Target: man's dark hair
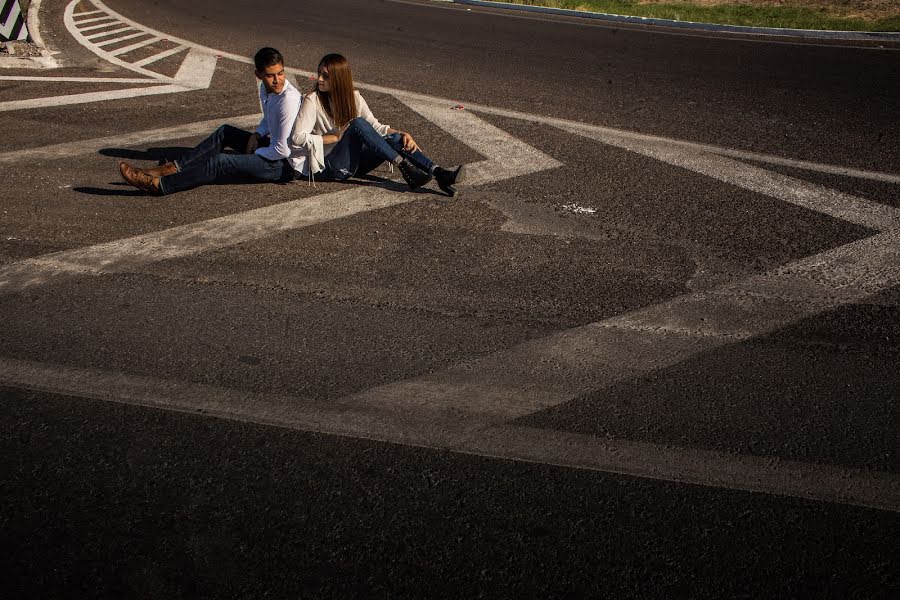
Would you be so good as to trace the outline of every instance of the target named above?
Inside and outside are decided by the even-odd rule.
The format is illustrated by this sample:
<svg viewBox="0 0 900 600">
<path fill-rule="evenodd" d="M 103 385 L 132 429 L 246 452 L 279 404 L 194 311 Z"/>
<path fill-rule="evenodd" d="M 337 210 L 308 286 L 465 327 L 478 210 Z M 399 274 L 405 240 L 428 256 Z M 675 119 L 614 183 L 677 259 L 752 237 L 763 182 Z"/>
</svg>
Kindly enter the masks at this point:
<svg viewBox="0 0 900 600">
<path fill-rule="evenodd" d="M 254 57 L 254 63 L 257 71 L 262 71 L 268 67 L 279 64 L 284 65 L 284 59 L 281 53 L 276 49 L 269 47 L 264 47 L 257 51 Z"/>
</svg>

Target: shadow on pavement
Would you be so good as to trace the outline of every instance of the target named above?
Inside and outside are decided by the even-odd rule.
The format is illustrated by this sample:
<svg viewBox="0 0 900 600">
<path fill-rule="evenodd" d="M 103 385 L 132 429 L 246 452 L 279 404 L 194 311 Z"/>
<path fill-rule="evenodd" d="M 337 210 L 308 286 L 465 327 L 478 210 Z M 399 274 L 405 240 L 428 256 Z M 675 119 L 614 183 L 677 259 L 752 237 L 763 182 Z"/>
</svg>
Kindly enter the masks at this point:
<svg viewBox="0 0 900 600">
<path fill-rule="evenodd" d="M 122 186 L 120 189 L 115 189 L 79 186 L 72 188 L 74 192 L 99 196 L 143 196 L 147 194 L 140 190 L 133 188 L 126 188 L 124 184 L 110 184 Z"/>
<path fill-rule="evenodd" d="M 129 160 L 155 160 L 161 163 L 170 160 L 177 158 L 191 149 L 186 147 L 163 147 L 159 148 L 150 148 L 143 150 L 124 148 L 104 148 L 99 150 L 99 154 L 105 156 L 119 158 Z"/>
</svg>

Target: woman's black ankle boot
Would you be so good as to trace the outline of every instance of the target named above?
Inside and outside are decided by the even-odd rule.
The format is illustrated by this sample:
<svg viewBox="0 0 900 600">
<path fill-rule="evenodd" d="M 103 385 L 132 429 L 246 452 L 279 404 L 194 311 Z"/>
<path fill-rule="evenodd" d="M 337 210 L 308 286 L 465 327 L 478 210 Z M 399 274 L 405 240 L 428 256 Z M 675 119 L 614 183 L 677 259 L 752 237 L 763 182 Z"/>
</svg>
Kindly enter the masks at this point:
<svg viewBox="0 0 900 600">
<path fill-rule="evenodd" d="M 431 174 L 423 170 L 404 157 L 401 162 L 397 164 L 397 166 L 405 180 L 411 189 L 415 189 L 424 185 L 430 181 L 433 177 Z"/>
<path fill-rule="evenodd" d="M 457 192 L 455 185 L 459 183 L 463 183 L 465 179 L 465 164 L 451 170 L 440 167 L 435 167 L 434 172 L 434 176 L 440 189 L 453 198 Z"/>
</svg>

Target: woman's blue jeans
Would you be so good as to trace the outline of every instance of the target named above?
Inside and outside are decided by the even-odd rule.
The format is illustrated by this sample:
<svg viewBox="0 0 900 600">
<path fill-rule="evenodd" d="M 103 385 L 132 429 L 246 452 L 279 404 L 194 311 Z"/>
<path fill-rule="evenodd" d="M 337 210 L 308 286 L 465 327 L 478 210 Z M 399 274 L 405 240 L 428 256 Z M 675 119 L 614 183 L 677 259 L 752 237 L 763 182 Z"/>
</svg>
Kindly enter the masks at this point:
<svg viewBox="0 0 900 600">
<path fill-rule="evenodd" d="M 160 189 L 163 194 L 170 194 L 212 183 L 277 182 L 285 182 L 294 179 L 295 171 L 287 159 L 270 161 L 256 154 L 244 154 L 247 142 L 253 133 L 226 124 L 221 126 L 200 144 L 176 161 L 180 172 L 160 178 Z M 269 138 L 260 139 L 260 147 L 269 146 Z M 227 154 L 222 152 L 228 147 L 241 154 Z"/>
<path fill-rule="evenodd" d="M 385 161 L 393 162 L 399 154 L 408 159 L 426 172 L 432 172 L 434 164 L 429 158 L 419 151 L 407 152 L 403 150 L 402 134 L 396 133 L 381 137 L 365 119 L 358 117 L 351 122 L 338 143 L 334 146 L 325 159 L 325 168 L 319 175 L 322 179 L 345 180 L 355 175 L 363 175 L 370 172 Z"/>
</svg>

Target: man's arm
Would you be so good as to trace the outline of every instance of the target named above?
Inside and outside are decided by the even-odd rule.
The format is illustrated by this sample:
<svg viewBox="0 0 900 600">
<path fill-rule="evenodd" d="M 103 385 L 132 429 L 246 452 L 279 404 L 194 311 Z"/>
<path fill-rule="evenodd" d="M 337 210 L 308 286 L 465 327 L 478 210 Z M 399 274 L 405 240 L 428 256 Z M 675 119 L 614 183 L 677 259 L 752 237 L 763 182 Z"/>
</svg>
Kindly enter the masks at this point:
<svg viewBox="0 0 900 600">
<path fill-rule="evenodd" d="M 269 130 L 266 115 L 266 94 L 264 86 L 261 83 L 258 87 L 258 89 L 260 100 L 260 104 L 263 110 L 262 118 L 254 133 L 248 140 L 245 152 L 247 154 L 255 153 L 261 139 L 269 134 Z"/>
<path fill-rule="evenodd" d="M 271 127 L 269 132 L 270 142 L 268 146 L 256 149 L 255 153 L 268 160 L 280 160 L 289 157 L 291 153 L 288 141 L 300 110 L 302 97 L 296 89 L 288 88 L 283 91 L 278 102 L 270 101 L 267 106 L 275 105 L 276 114 L 271 115 Z"/>
</svg>

